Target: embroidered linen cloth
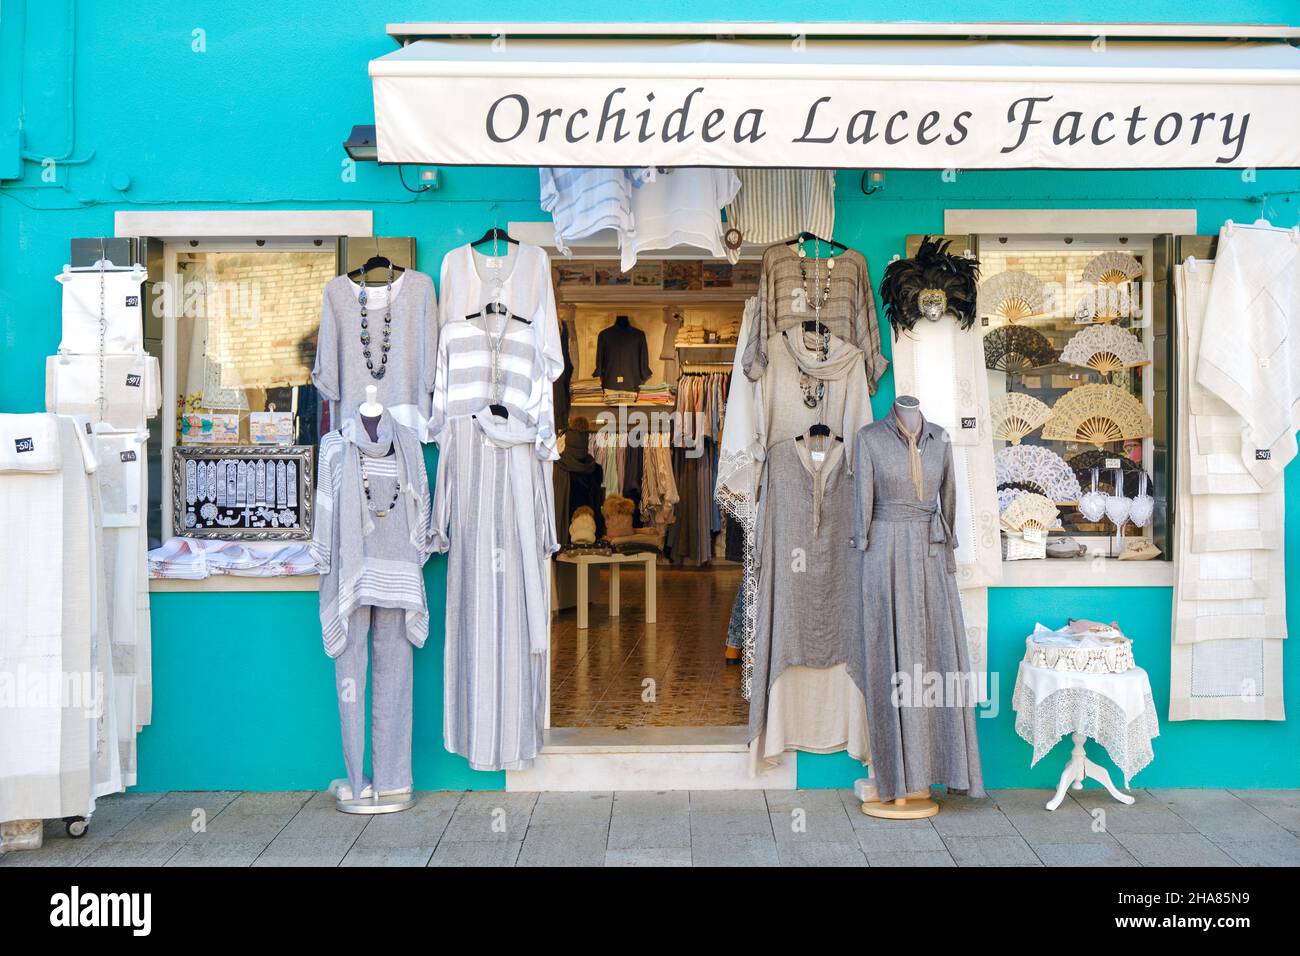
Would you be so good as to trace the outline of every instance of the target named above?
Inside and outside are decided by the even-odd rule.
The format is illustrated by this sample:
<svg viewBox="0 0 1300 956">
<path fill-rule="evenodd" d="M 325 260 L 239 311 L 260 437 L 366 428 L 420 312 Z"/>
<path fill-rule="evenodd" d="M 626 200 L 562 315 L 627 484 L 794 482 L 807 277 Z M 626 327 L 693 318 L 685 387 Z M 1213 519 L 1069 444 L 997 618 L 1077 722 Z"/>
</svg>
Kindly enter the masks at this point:
<svg viewBox="0 0 1300 956">
<path fill-rule="evenodd" d="M 1119 674 L 1094 674 L 1037 667 L 1021 662 L 1011 702 L 1016 715 L 1016 732 L 1033 747 L 1031 767 L 1049 753 L 1063 736 L 1078 733 L 1093 739 L 1103 747 L 1122 774 L 1127 789 L 1130 779 L 1153 760 L 1152 740 L 1160 734 L 1148 674 L 1140 666 Z"/>
<path fill-rule="evenodd" d="M 1241 416 L 1245 426 L 1241 436 L 1240 453 L 1243 463 L 1262 489 L 1271 485 L 1297 453 L 1296 429 L 1300 426 L 1300 289 L 1300 229 L 1288 230 L 1236 226 L 1230 221 L 1220 230 L 1214 277 L 1206 309 L 1203 336 L 1195 377 L 1200 386 L 1217 396 Z"/>
<path fill-rule="evenodd" d="M 1279 480 L 1262 490 L 1238 453 L 1244 426 L 1241 416 L 1192 380 L 1205 342 L 1202 334 L 1217 270 L 1215 264 L 1192 260 L 1174 269 L 1179 340 L 1177 380 L 1190 384 L 1179 392 L 1176 414 L 1178 473 L 1188 477 L 1178 483 L 1174 549 L 1178 576 L 1174 592 L 1169 719 L 1284 719 L 1282 641 L 1286 636 L 1283 535 L 1284 485 Z M 1222 451 L 1230 438 L 1232 453 Z"/>
</svg>

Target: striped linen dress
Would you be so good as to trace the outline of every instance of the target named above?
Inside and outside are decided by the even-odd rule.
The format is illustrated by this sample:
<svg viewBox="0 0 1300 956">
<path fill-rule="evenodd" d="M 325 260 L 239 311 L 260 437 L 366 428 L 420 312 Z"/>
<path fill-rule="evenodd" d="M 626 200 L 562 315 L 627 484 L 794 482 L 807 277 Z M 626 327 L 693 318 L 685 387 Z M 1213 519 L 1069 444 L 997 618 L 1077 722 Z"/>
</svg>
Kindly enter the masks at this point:
<svg viewBox="0 0 1300 956">
<path fill-rule="evenodd" d="M 541 749 L 546 709 L 550 613 L 547 562 L 557 548 L 550 462 L 535 456 L 536 425 L 514 411 L 504 419 L 485 410 L 451 419 L 441 431 L 434 509 L 435 549 L 448 553 L 444 686 L 444 743 L 447 750 L 465 756 L 474 770 L 527 770 Z"/>
</svg>

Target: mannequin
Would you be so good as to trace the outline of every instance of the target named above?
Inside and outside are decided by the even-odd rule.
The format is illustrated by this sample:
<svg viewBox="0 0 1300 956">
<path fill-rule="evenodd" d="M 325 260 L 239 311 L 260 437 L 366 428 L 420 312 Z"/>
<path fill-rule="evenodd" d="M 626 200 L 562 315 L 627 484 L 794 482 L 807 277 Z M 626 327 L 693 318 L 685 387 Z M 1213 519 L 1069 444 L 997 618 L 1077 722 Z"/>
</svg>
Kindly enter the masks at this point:
<svg viewBox="0 0 1300 956">
<path fill-rule="evenodd" d="M 855 780 L 854 792 L 863 802 L 860 808 L 864 814 L 878 818 L 893 819 L 917 819 L 930 817 L 939 814 L 939 804 L 930 798 L 927 791 L 919 791 L 897 799 L 883 803 L 879 800 L 874 781 L 869 778 Z M 918 399 L 909 395 L 897 396 L 894 405 L 895 414 L 904 428 L 914 433 L 922 426 L 924 420 Z"/>
<path fill-rule="evenodd" d="M 363 425 L 372 442 L 377 440 L 377 431 L 384 408 L 377 402 L 377 386 L 370 385 L 365 388 L 366 400 L 359 408 L 359 413 Z"/>
<path fill-rule="evenodd" d="M 614 322 L 598 334 L 597 341 L 594 376 L 601 380 L 602 387 L 608 390 L 635 392 L 651 375 L 647 342 L 644 332 L 632 325 L 628 315 L 617 315 Z"/>
<path fill-rule="evenodd" d="M 894 406 L 895 411 L 900 422 L 910 431 L 915 432 L 920 426 L 924 419 L 920 409 L 920 403 L 918 399 L 909 395 L 897 396 Z"/>
<path fill-rule="evenodd" d="M 383 792 L 377 787 L 369 786 L 359 794 L 353 794 L 351 781 L 347 778 L 341 778 L 331 782 L 329 790 L 335 797 L 337 811 L 353 814 L 376 814 L 402 811 L 415 806 L 416 802 L 413 791 L 408 789 L 392 792 Z M 366 400 L 358 407 L 358 417 L 371 442 L 377 442 L 380 423 L 385 410 L 378 402 L 376 385 L 366 386 Z M 363 632 L 352 636 L 351 640 L 365 642 L 370 638 Z M 357 705 L 364 706 L 364 679 L 360 683 L 361 691 Z M 382 693 L 381 689 L 377 686 L 372 689 L 372 694 Z M 390 457 L 396 453 L 396 448 L 390 448 L 388 453 Z M 347 730 L 345 725 L 345 753 L 346 749 Z M 339 669 L 339 674 L 350 673 Z M 348 679 L 355 682 L 354 676 Z"/>
</svg>

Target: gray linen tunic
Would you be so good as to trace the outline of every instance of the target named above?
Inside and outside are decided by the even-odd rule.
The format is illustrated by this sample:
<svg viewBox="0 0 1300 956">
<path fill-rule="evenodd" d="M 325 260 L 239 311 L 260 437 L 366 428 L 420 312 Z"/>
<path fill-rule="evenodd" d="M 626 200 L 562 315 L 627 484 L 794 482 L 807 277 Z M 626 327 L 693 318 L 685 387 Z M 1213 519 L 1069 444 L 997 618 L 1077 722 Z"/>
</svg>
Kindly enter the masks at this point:
<svg viewBox="0 0 1300 956">
<path fill-rule="evenodd" d="M 955 577 L 955 476 L 949 437 L 941 427 L 925 422 L 918 442 L 923 472 L 923 500 L 918 500 L 911 474 L 907 442 L 899 433 L 893 411 L 884 420 L 863 427 L 856 435 L 853 547 L 862 552 L 861 585 L 872 774 L 883 802 L 940 784 L 982 797 L 983 785 L 973 711 L 974 696 L 963 619 Z"/>
<path fill-rule="evenodd" d="M 764 732 L 770 691 L 788 666 L 801 666 L 824 669 L 843 664 L 860 693 L 865 690 L 865 653 L 862 639 L 861 554 L 844 548 L 846 531 L 851 525 L 855 497 L 844 442 L 828 441 L 823 462 L 813 457 L 822 439 L 803 438 L 780 441 L 769 450 L 760 490 L 755 543 L 759 557 L 752 693 L 749 720 L 749 740 Z"/>
<path fill-rule="evenodd" d="M 437 297 L 431 277 L 409 268 L 400 276 L 391 310 L 391 338 L 386 371 L 382 379 L 374 379 L 366 365 L 361 338 L 361 310 L 355 286 L 346 275 L 337 276 L 325 285 L 312 381 L 321 396 L 332 403 L 334 429 L 355 416 L 369 384 L 377 387 L 377 401 L 388 409 L 396 421 L 422 435 L 429 415 L 438 342 Z M 372 363 L 377 367 L 381 364 L 384 318 L 387 304 L 378 304 L 386 293 L 386 285 L 368 282 L 371 301 L 367 318 Z"/>
</svg>

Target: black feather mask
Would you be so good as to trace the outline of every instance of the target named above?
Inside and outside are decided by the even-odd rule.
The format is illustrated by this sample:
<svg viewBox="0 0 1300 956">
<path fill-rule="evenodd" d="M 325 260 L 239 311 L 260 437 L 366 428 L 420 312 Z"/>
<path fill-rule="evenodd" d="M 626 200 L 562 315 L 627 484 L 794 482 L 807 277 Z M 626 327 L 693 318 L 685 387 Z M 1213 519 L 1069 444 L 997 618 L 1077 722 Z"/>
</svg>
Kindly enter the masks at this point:
<svg viewBox="0 0 1300 956">
<path fill-rule="evenodd" d="M 976 315 L 977 287 L 979 264 L 977 260 L 947 252 L 951 241 L 925 236 L 915 257 L 893 261 L 885 271 L 880 291 L 896 340 L 902 331 L 911 331 L 922 318 L 937 321 L 946 315 L 955 316 L 963 330 L 973 326 Z"/>
</svg>

